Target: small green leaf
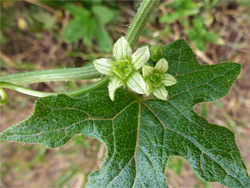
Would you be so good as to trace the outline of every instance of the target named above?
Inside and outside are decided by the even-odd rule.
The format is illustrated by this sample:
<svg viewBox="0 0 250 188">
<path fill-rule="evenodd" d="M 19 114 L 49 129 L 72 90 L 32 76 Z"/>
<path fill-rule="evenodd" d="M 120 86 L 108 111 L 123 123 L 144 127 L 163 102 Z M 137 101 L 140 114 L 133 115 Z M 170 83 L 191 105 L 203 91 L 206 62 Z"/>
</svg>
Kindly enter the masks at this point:
<svg viewBox="0 0 250 188">
<path fill-rule="evenodd" d="M 74 16 L 75 17 L 80 17 L 80 18 L 84 19 L 90 16 L 90 11 L 82 7 L 71 5 L 73 4 L 66 4 L 65 8 L 70 12 L 70 14 Z"/>
<path fill-rule="evenodd" d="M 160 19 L 160 23 L 164 23 L 163 22 L 170 24 L 174 22 L 180 18 L 182 16 L 180 12 L 175 12 L 171 14 L 167 14 L 161 17 Z"/>
<path fill-rule="evenodd" d="M 240 65 L 235 63 L 223 63 L 215 65 L 199 65 L 192 50 L 184 40 L 178 40 L 164 47 L 164 58 L 169 62 L 169 73 L 177 78 L 177 84 L 168 88 L 169 96 L 167 101 L 151 98 L 142 98 L 123 89 L 117 89 L 115 101 L 111 101 L 106 87 L 86 94 L 80 97 L 72 98 L 65 95 L 51 96 L 37 100 L 34 114 L 28 119 L 6 130 L 0 134 L 0 139 L 28 143 L 41 143 L 53 148 L 63 145 L 76 135 L 82 134 L 96 138 L 105 143 L 107 148 L 107 155 L 101 166 L 100 170 L 90 175 L 88 187 L 129 187 L 167 187 L 164 171 L 168 159 L 172 156 L 180 156 L 185 158 L 190 164 L 198 176 L 203 180 L 211 182 L 217 181 L 229 187 L 250 188 L 250 180 L 232 132 L 226 128 L 209 123 L 202 117 L 196 114 L 193 109 L 194 105 L 201 102 L 207 102 L 217 100 L 226 95 L 240 72 Z"/>
<path fill-rule="evenodd" d="M 101 51 L 108 52 L 106 53 L 111 52 L 113 44 L 112 38 L 110 36 L 104 25 L 100 24 L 98 24 L 95 35 L 96 35 L 96 39 L 99 47 Z"/>
<path fill-rule="evenodd" d="M 66 27 L 65 31 L 64 32 L 64 39 L 68 42 L 70 43 L 75 42 L 82 38 L 85 33 L 87 33 L 87 29 L 90 27 L 88 25 L 90 17 L 90 12 L 86 9 L 82 7 L 75 6 L 71 4 L 66 4 L 66 8 L 70 13 L 70 14 L 74 16 L 73 20 L 70 21 Z M 87 42 L 89 42 L 88 37 L 90 37 L 91 36 L 87 35 Z"/>
<path fill-rule="evenodd" d="M 54 24 L 55 26 L 56 20 L 56 16 L 50 14 L 46 11 L 39 11 L 33 14 L 32 15 L 35 20 L 43 24 L 44 24 L 45 29 L 49 29 L 53 27 Z"/>
<path fill-rule="evenodd" d="M 64 5 L 66 3 L 67 3 L 68 0 L 58 0 L 54 1 L 42 0 L 37 0 L 42 3 L 50 6 L 56 9 L 58 9 Z"/>
<path fill-rule="evenodd" d="M 104 4 L 104 2 L 103 2 L 104 0 L 94 0 L 90 1 L 82 0 L 82 4 L 87 7 L 91 7 L 92 6 Z M 107 2 L 105 2 L 105 3 L 109 3 Z"/>
<path fill-rule="evenodd" d="M 190 40 L 195 42 L 197 48 L 203 51 L 206 49 L 206 44 L 209 42 L 215 43 L 219 43 L 219 35 L 215 33 L 213 33 L 207 30 L 206 26 L 204 25 L 203 18 L 199 16 L 196 16 L 192 21 L 192 23 L 193 27 L 189 27 L 191 28 L 185 30 L 185 32 L 188 36 Z"/>
<path fill-rule="evenodd" d="M 199 11 L 200 5 L 196 3 L 191 0 L 187 1 L 188 0 L 177 0 L 168 5 L 169 8 L 170 6 L 173 10 L 173 13 L 168 14 L 164 15 L 160 18 L 160 22 L 171 23 L 175 22 L 177 20 L 185 18 L 189 16 L 191 16 L 197 14 Z"/>
<path fill-rule="evenodd" d="M 70 43 L 75 42 L 77 41 L 83 37 L 84 32 L 86 25 L 85 27 L 85 22 L 80 18 L 77 17 L 75 18 L 71 21 L 68 24 L 64 32 L 64 36 L 63 36 L 66 41 Z"/>
<path fill-rule="evenodd" d="M 92 11 L 97 18 L 102 24 L 106 24 L 112 21 L 114 17 L 114 15 L 113 11 L 108 8 L 104 6 L 93 6 L 92 9 Z"/>
<path fill-rule="evenodd" d="M 87 23 L 87 27 L 85 27 L 84 34 L 84 43 L 88 46 L 92 46 L 92 40 L 95 34 L 97 27 L 97 21 L 95 19 L 91 18 L 90 18 Z"/>
</svg>

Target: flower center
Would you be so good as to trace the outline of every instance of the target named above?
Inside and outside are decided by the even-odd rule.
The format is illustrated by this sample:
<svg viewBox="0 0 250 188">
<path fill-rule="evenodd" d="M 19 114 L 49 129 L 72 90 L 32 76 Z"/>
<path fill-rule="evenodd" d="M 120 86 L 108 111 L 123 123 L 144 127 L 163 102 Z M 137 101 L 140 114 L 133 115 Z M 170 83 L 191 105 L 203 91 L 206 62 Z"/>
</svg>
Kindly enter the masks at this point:
<svg viewBox="0 0 250 188">
<path fill-rule="evenodd" d="M 129 62 L 128 60 L 126 60 L 119 62 L 115 62 L 115 64 L 113 68 L 113 70 L 117 76 L 118 76 L 122 79 L 124 80 L 125 79 L 129 76 L 132 71 L 132 67 Z"/>
<path fill-rule="evenodd" d="M 161 86 L 162 83 L 163 75 L 156 72 L 157 73 L 152 74 L 149 78 L 154 88 L 158 88 L 157 87 Z"/>
</svg>

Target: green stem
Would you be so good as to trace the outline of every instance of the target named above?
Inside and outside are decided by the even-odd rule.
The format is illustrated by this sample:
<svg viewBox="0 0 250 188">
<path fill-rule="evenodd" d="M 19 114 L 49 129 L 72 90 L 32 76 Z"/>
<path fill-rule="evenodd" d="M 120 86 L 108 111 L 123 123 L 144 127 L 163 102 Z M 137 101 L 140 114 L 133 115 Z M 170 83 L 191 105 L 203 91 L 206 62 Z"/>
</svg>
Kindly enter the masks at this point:
<svg viewBox="0 0 250 188">
<path fill-rule="evenodd" d="M 63 69 L 45 70 L 29 72 L 15 74 L 2 76 L 0 77 L 0 81 L 5 82 L 10 82 L 16 84 L 25 84 L 42 82 L 59 81 L 64 81 L 83 80 L 88 79 L 99 78 L 103 75 L 102 74 L 98 72 L 95 68 L 93 64 L 89 64 L 85 66 L 80 68 L 67 68 Z"/>
<path fill-rule="evenodd" d="M 36 97 L 44 97 L 54 95 L 62 94 L 66 94 L 70 96 L 75 96 L 83 94 L 87 92 L 92 91 L 103 86 L 104 85 L 109 81 L 109 77 L 106 77 L 86 87 L 78 89 L 78 90 L 64 92 L 62 93 L 53 93 L 36 91 L 31 89 L 20 86 L 12 83 L 4 82 L 0 82 L 0 95 L 2 99 L 0 101 L 0 105 L 2 105 L 6 103 L 8 99 L 6 92 L 1 88 L 5 88 L 9 89 L 25 94 Z"/>
<path fill-rule="evenodd" d="M 132 49 L 134 47 L 146 24 L 149 18 L 149 17 L 158 3 L 160 1 L 158 0 L 143 0 L 136 14 L 126 35 L 126 39 L 127 39 Z"/>
<path fill-rule="evenodd" d="M 1 88 L 0 89 L 0 95 L 2 99 L 0 99 L 0 106 L 6 104 L 8 100 L 8 97 L 5 91 Z"/>
</svg>

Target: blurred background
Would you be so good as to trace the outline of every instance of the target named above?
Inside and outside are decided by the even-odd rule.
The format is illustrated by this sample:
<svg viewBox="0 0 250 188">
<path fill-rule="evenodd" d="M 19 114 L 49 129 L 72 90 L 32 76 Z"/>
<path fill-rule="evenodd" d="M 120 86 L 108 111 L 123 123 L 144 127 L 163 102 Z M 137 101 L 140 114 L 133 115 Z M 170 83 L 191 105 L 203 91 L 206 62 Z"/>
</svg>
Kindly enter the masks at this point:
<svg viewBox="0 0 250 188">
<path fill-rule="evenodd" d="M 79 67 L 100 57 L 109 57 L 111 53 L 113 42 L 126 33 L 141 1 L 136 0 L 132 1 L 112 0 L 77 1 L 57 0 L 53 1 L 41 0 L 6 1 L 1 0 L 0 25 L 0 42 L 1 46 L 0 59 L 1 75 L 37 70 L 70 67 Z M 210 122 L 226 127 L 235 133 L 237 142 L 249 173 L 250 167 L 250 100 L 249 96 L 250 82 L 249 65 L 250 43 L 250 1 L 246 0 L 163 0 L 154 12 L 137 44 L 137 47 L 143 44 L 153 45 L 158 44 L 165 45 L 179 38 L 183 38 L 190 44 L 200 63 L 212 65 L 224 61 L 232 61 L 242 64 L 242 72 L 227 96 L 218 101 L 200 104 L 195 106 L 196 112 L 205 117 Z M 88 174 L 97 170 L 105 155 L 106 151 L 104 144 L 92 138 L 81 136 L 77 136 L 66 145 L 57 149 L 49 149 L 41 145 L 25 145 L 18 143 L 0 142 L 1 152 L 1 174 L 0 187 L 72 187 L 76 188 L 85 187 Z M 172 157 L 168 164 L 165 172 L 168 184 L 173 188 L 186 187 L 224 187 L 217 183 L 205 183 L 194 174 L 192 169 L 185 159 Z M 1 131 L 18 122 L 25 119 L 32 114 L 35 98 L 14 92 L 8 91 L 9 99 L 8 103 L 1 107 L 0 127 Z M 54 91 L 58 92 L 75 89 L 86 82 L 79 81 L 75 82 L 55 82 L 26 85 L 32 89 L 49 92 Z"/>
</svg>

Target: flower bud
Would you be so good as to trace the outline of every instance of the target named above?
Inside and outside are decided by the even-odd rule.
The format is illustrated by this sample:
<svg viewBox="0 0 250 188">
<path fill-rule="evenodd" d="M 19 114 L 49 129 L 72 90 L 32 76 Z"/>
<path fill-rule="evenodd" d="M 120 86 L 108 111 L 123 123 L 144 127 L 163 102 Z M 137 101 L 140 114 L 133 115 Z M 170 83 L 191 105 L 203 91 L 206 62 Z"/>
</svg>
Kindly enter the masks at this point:
<svg viewBox="0 0 250 188">
<path fill-rule="evenodd" d="M 163 47 L 160 45 L 156 45 L 150 48 L 150 58 L 155 62 L 156 62 L 163 57 Z"/>
</svg>

